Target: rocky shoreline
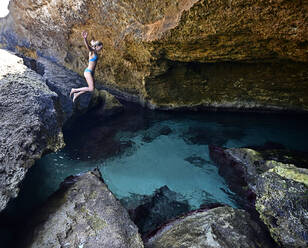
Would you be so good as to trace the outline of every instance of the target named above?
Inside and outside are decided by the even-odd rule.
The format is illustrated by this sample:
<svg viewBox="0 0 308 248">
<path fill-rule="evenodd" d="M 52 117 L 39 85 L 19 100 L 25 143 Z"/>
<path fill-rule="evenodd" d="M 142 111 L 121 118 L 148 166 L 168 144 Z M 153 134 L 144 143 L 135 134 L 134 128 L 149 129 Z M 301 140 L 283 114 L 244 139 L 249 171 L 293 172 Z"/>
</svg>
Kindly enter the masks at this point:
<svg viewBox="0 0 308 248">
<path fill-rule="evenodd" d="M 261 219 L 266 225 L 269 230 L 272 237 L 281 247 L 307 247 L 308 243 L 308 224 L 307 220 L 308 212 L 308 201 L 307 197 L 308 193 L 308 169 L 307 157 L 302 159 L 292 156 L 292 152 L 281 148 L 254 149 L 248 148 L 239 148 L 225 149 L 211 146 L 210 151 L 211 158 L 217 163 L 222 171 L 233 171 L 233 173 L 222 173 L 228 182 L 232 190 L 240 194 L 251 202 L 251 205 L 255 207 Z"/>
<path fill-rule="evenodd" d="M 193 246 L 216 247 L 273 247 L 274 239 L 279 247 L 307 247 L 307 217 L 308 171 L 306 158 L 300 159 L 298 154 L 292 157 L 291 153 L 280 148 L 267 147 L 263 149 L 253 148 L 239 148 L 227 149 L 211 146 L 210 151 L 212 160 L 220 167 L 221 175 L 227 179 L 232 190 L 244 197 L 244 210 L 239 210 L 224 206 L 215 206 L 211 209 L 196 211 L 179 217 L 170 210 L 170 216 L 166 217 L 159 216 L 165 224 L 155 231 L 148 223 L 144 223 L 145 213 L 153 219 L 158 219 L 159 200 L 168 205 L 185 209 L 185 203 L 172 202 L 172 192 L 165 188 L 158 190 L 152 199 L 145 199 L 137 206 L 131 207 L 130 216 L 105 185 L 98 171 L 68 178 L 62 185 L 59 191 L 52 195 L 40 212 L 33 218 L 38 221 L 33 223 L 29 236 L 27 247 L 50 247 L 54 245 L 94 247 L 106 246 L 113 247 L 189 247 Z M 0 55 L 7 59 L 0 64 L 1 110 L 1 171 L 0 175 L 1 191 L 1 210 L 3 210 L 10 199 L 18 194 L 18 186 L 25 176 L 27 171 L 44 153 L 60 149 L 64 145 L 62 131 L 63 125 L 79 115 L 93 108 L 107 118 L 121 111 L 123 107 L 115 98 L 105 91 L 97 91 L 92 95 L 84 95 L 74 108 L 68 96 L 71 87 L 84 83 L 77 74 L 42 58 L 35 60 L 27 58 L 22 59 L 7 51 L 0 49 Z M 131 218 L 139 225 L 144 225 L 146 230 L 153 234 L 144 236 L 144 244 L 137 228 Z M 261 219 L 256 221 L 255 213 L 247 213 L 256 210 Z M 273 240 L 271 239 L 260 220 L 266 225 Z M 172 222 L 168 222 L 168 218 L 175 218 Z M 40 75 L 29 68 L 39 71 Z M 121 202 L 129 206 L 129 202 Z"/>
</svg>

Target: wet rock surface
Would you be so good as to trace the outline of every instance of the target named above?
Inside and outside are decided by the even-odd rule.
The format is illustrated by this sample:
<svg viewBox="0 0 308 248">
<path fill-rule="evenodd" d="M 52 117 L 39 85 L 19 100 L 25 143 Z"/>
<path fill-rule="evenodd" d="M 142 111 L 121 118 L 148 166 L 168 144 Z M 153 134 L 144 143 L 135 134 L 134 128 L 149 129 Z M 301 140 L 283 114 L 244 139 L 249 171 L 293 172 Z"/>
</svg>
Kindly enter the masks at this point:
<svg viewBox="0 0 308 248">
<path fill-rule="evenodd" d="M 55 151 L 64 145 L 61 129 L 62 122 L 58 120 L 58 114 L 56 110 L 58 99 L 57 95 L 48 88 L 42 77 L 25 66 L 22 59 L 4 50 L 0 50 L 0 120 L 1 124 L 0 129 L 0 211 L 4 209 L 10 199 L 17 196 L 19 183 L 23 180 L 28 169 L 34 164 L 35 160 L 39 159 L 45 151 Z"/>
<path fill-rule="evenodd" d="M 26 247 L 87 247 L 91 248 L 104 247 L 112 247 L 116 248 L 124 247 L 139 248 L 143 247 L 143 243 L 138 232 L 138 229 L 130 219 L 127 212 L 109 190 L 103 182 L 99 171 L 95 170 L 81 175 L 67 178 L 62 184 L 61 189 L 52 195 L 38 214 L 31 222 L 40 224 L 35 227 L 32 238 Z"/>
<path fill-rule="evenodd" d="M 196 212 L 190 215 L 183 217 L 172 222 L 167 225 L 145 243 L 145 247 L 165 248 L 180 247 L 186 248 L 193 247 L 220 248 L 235 247 L 247 248 L 258 247 L 276 247 L 268 238 L 267 235 L 261 227 L 253 221 L 249 214 L 243 210 L 234 209 L 229 207 L 218 207 L 213 209 L 201 212 Z"/>
<path fill-rule="evenodd" d="M 220 171 L 227 180 L 233 190 L 238 193 L 243 195 L 253 203 L 262 220 L 267 226 L 276 242 L 283 247 L 305 247 L 308 245 L 307 230 L 308 230 L 307 211 L 308 178 L 307 161 L 305 155 L 303 158 L 299 157 L 299 152 L 292 153 L 291 151 L 278 149 L 269 150 L 263 149 L 256 150 L 245 148 L 239 148 L 225 149 L 214 147 L 210 147 L 210 153 L 212 158 L 220 167 Z M 298 164 L 301 168 L 294 166 Z"/>
</svg>

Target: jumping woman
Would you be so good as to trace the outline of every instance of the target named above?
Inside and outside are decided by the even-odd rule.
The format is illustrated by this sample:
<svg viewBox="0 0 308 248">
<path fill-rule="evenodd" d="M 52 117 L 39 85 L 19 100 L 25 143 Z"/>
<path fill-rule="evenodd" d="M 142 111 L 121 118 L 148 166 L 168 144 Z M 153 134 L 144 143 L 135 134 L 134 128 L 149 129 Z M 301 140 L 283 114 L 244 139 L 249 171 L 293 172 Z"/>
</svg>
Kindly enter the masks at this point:
<svg viewBox="0 0 308 248">
<path fill-rule="evenodd" d="M 82 94 L 86 92 L 92 92 L 94 89 L 94 73 L 96 65 L 98 59 L 98 55 L 97 53 L 101 50 L 103 46 L 102 42 L 98 41 L 91 41 L 91 47 L 88 43 L 87 39 L 88 33 L 85 31 L 83 31 L 82 34 L 83 39 L 86 46 L 89 51 L 89 62 L 88 66 L 85 70 L 84 72 L 84 76 L 87 82 L 88 86 L 89 87 L 73 88 L 72 87 L 70 94 L 70 98 L 73 94 L 73 102 Z"/>
</svg>

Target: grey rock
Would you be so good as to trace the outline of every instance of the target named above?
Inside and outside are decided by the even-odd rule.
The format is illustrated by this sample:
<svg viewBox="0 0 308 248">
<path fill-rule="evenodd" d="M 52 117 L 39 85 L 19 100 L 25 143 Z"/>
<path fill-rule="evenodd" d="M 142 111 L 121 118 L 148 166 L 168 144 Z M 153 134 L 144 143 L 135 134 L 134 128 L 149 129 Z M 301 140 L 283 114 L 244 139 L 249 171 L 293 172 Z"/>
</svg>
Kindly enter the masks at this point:
<svg viewBox="0 0 308 248">
<path fill-rule="evenodd" d="M 101 247 L 120 248 L 142 248 L 143 244 L 135 224 L 131 221 L 127 212 L 109 190 L 102 180 L 99 171 L 95 170 L 94 172 L 88 172 L 76 177 L 70 177 L 65 180 L 60 190 L 53 194 L 44 207 L 39 212 L 38 217 L 34 218 L 33 223 L 41 223 L 34 229 L 32 240 L 26 247 L 36 248 L 61 247 L 73 247 L 96 248 Z"/>
<path fill-rule="evenodd" d="M 211 147 L 211 157 L 219 164 L 220 170 L 230 184 L 230 187 L 241 193 L 247 197 L 247 191 L 253 192 L 255 208 L 259 212 L 261 220 L 265 223 L 268 228 L 273 239 L 282 247 L 308 247 L 308 169 L 296 167 L 293 163 L 302 167 L 306 166 L 307 162 L 305 158 L 297 157 L 299 153 L 295 153 L 295 157 L 291 151 L 280 149 L 267 149 L 259 148 L 259 150 L 244 148 L 239 148 L 225 149 Z M 234 175 L 230 177 L 230 171 L 226 173 L 228 167 L 235 171 Z M 246 185 L 241 182 L 243 177 Z"/>
<path fill-rule="evenodd" d="M 8 52 L 0 49 L 0 142 L 0 212 L 4 209 L 11 198 L 17 196 L 19 190 L 18 185 L 23 179 L 29 167 L 33 165 L 35 160 L 39 159 L 44 152 L 57 150 L 64 145 L 61 129 L 61 124 L 58 120 L 55 106 L 58 100 L 57 95 L 48 88 L 41 76 L 28 68 L 23 64 L 23 60 Z"/>
<path fill-rule="evenodd" d="M 152 248 L 189 248 L 193 247 L 216 248 L 229 248 L 239 247 L 243 248 L 266 247 L 273 247 L 271 242 L 266 238 L 266 234 L 262 228 L 257 223 L 253 221 L 249 214 L 243 210 L 234 209 L 230 207 L 219 207 L 203 212 L 197 212 L 185 217 L 175 220 L 161 230 L 145 243 L 145 247 Z"/>
<path fill-rule="evenodd" d="M 257 188 L 256 210 L 260 213 L 260 217 L 268 227 L 272 236 L 278 244 L 279 244 L 283 247 L 293 248 L 298 247 L 308 247 L 308 169 L 297 168 L 294 166 L 281 163 L 277 163 L 275 167 L 266 172 L 259 177 L 257 183 Z"/>
<path fill-rule="evenodd" d="M 99 107 L 98 114 L 105 116 L 111 116 L 122 111 L 123 110 L 123 106 L 115 97 L 104 90 L 99 90 L 95 89 L 92 93 L 84 93 L 77 99 L 75 103 L 72 102 L 72 98 L 69 97 L 69 94 L 72 88 L 86 87 L 87 84 L 84 78 L 77 73 L 67 69 L 64 67 L 44 58 L 38 57 L 40 58 L 36 61 L 44 66 L 43 78 L 45 79 L 47 84 L 50 89 L 57 93 L 59 97 L 60 101 L 60 108 L 62 112 L 61 118 L 65 122 L 71 118 L 74 114 L 79 115 L 84 113 L 94 108 Z"/>
</svg>

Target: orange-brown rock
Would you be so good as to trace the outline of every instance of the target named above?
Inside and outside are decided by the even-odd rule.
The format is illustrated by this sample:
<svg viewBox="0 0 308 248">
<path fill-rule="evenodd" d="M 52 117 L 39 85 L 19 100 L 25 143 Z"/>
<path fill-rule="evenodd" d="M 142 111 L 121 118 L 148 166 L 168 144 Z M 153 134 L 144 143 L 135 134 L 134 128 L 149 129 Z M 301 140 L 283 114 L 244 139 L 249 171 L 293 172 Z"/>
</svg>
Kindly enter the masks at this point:
<svg viewBox="0 0 308 248">
<path fill-rule="evenodd" d="M 87 65 L 87 53 L 80 34 L 82 30 L 88 30 L 90 38 L 103 41 L 104 45 L 96 72 L 96 81 L 120 92 L 127 97 L 132 97 L 141 102 L 145 102 L 154 107 L 170 108 L 184 106 L 232 107 L 308 110 L 308 20 L 308 0 L 254 0 L 250 1 L 240 0 L 95 0 L 65 0 L 61 1 L 51 0 L 11 0 L 9 16 L 0 22 L 1 35 L 0 42 L 9 48 L 21 51 L 36 51 L 38 56 L 45 56 L 81 74 Z"/>
</svg>

